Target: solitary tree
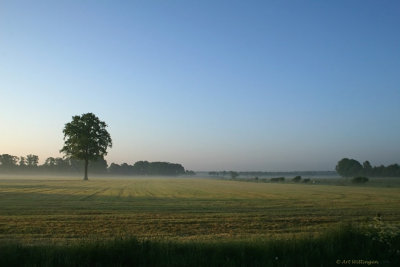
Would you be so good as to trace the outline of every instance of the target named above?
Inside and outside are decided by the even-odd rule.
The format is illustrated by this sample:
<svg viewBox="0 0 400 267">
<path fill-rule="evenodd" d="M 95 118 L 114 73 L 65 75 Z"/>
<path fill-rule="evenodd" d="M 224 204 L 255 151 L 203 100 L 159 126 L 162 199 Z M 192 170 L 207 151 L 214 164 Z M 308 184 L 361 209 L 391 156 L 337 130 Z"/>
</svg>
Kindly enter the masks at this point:
<svg viewBox="0 0 400 267">
<path fill-rule="evenodd" d="M 66 154 L 66 156 L 84 161 L 84 180 L 88 180 L 88 167 L 89 161 L 94 161 L 101 158 L 107 154 L 107 148 L 112 146 L 112 139 L 106 129 L 107 125 L 105 122 L 99 120 L 99 118 L 92 113 L 87 113 L 80 116 L 73 116 L 72 121 L 66 124 L 63 131 L 64 135 L 64 147 L 59 151 Z"/>
</svg>

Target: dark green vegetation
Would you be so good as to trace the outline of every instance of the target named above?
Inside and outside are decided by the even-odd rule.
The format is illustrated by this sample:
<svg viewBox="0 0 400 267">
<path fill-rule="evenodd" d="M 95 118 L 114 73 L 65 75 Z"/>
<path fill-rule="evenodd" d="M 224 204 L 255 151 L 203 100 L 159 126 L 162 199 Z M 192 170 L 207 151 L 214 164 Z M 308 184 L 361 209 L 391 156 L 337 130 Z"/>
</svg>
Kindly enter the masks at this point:
<svg viewBox="0 0 400 267">
<path fill-rule="evenodd" d="M 369 179 L 366 177 L 354 177 L 352 180 L 353 183 L 358 183 L 360 184 L 368 182 Z"/>
<path fill-rule="evenodd" d="M 302 179 L 302 177 L 300 176 L 295 176 L 292 180 L 292 181 L 297 183 L 301 181 Z"/>
<path fill-rule="evenodd" d="M 285 181 L 285 177 L 277 177 L 275 178 L 271 178 L 270 181 L 273 182 L 284 182 Z"/>
<path fill-rule="evenodd" d="M 336 169 L 337 173 L 344 177 L 364 176 L 373 177 L 400 177 L 400 165 L 396 164 L 392 164 L 386 167 L 384 165 L 372 167 L 369 161 L 365 161 L 362 166 L 357 160 L 352 159 L 344 158 L 337 163 Z"/>
<path fill-rule="evenodd" d="M 184 242 L 170 241 L 140 240 L 133 238 L 108 241 L 86 242 L 70 245 L 43 245 L 29 246 L 18 244 L 0 244 L 0 266 L 7 266 L 319 266 L 350 265 L 359 264 L 363 265 L 400 266 L 400 233 L 392 234 L 379 225 L 381 222 L 377 221 L 378 228 L 372 226 L 363 229 L 349 225 L 336 227 L 318 236 L 282 239 L 269 239 L 249 241 L 217 242 L 198 242 L 194 241 Z"/>
<path fill-rule="evenodd" d="M 107 128 L 107 124 L 99 119 L 97 116 L 92 113 L 87 113 L 80 116 L 73 116 L 72 121 L 66 124 L 63 131 L 64 137 L 64 145 L 60 152 L 65 153 L 65 155 L 73 159 L 84 160 L 84 180 L 88 180 L 88 169 L 89 161 L 95 161 L 99 159 L 103 159 L 106 154 L 107 156 L 107 148 L 112 146 L 112 140 L 110 135 L 106 129 Z"/>
</svg>

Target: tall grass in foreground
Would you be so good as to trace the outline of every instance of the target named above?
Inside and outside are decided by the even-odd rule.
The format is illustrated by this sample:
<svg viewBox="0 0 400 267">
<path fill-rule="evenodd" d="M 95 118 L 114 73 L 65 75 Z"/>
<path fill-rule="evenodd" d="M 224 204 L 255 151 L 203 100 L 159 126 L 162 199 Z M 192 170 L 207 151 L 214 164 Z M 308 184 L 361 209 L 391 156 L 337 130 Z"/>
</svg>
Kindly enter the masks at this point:
<svg viewBox="0 0 400 267">
<path fill-rule="evenodd" d="M 37 245 L 33 246 L 18 244 L 0 244 L 0 266 L 7 266 L 208 266 L 326 266 L 349 265 L 381 265 L 400 266 L 400 233 L 386 229 L 377 224 L 368 228 L 361 228 L 348 225 L 331 230 L 317 237 L 308 237 L 287 239 L 283 240 L 279 239 L 253 241 L 211 242 L 155 241 L 133 239 L 117 240 L 106 242 L 90 242 L 71 245 Z"/>
</svg>

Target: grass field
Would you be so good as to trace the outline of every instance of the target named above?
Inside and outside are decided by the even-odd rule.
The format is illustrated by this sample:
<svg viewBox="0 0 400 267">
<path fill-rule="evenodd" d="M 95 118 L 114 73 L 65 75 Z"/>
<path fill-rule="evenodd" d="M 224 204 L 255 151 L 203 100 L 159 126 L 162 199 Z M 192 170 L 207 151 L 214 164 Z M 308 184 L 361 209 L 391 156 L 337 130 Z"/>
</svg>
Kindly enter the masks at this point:
<svg viewBox="0 0 400 267">
<path fill-rule="evenodd" d="M 368 186 L 347 186 L 300 184 L 287 183 L 279 184 L 192 178 L 151 178 L 147 177 L 129 178 L 93 178 L 86 182 L 79 179 L 64 177 L 51 178 L 45 177 L 15 177 L 1 176 L 0 181 L 0 242 L 18 241 L 27 244 L 69 243 L 83 240 L 102 240 L 131 237 L 143 239 L 190 241 L 206 241 L 261 240 L 266 237 L 281 239 L 302 235 L 317 234 L 344 222 L 352 222 L 358 224 L 368 224 L 379 212 L 386 223 L 399 226 L 400 222 L 400 187 Z"/>
</svg>

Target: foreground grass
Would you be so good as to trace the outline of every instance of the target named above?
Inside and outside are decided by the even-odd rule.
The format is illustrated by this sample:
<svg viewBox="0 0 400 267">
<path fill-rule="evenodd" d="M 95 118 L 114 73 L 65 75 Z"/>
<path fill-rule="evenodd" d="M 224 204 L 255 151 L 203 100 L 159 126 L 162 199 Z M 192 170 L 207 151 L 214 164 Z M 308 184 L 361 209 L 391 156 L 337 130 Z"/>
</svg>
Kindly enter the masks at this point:
<svg viewBox="0 0 400 267">
<path fill-rule="evenodd" d="M 373 228 L 365 229 L 348 225 L 339 227 L 328 231 L 317 237 L 308 237 L 284 239 L 275 239 L 252 241 L 215 242 L 149 241 L 134 239 L 80 243 L 72 245 L 38 245 L 32 246 L 20 244 L 0 244 L 0 266 L 7 266 L 325 266 L 348 265 L 377 265 L 400 266 L 400 234 L 385 233 L 380 229 Z"/>
</svg>

